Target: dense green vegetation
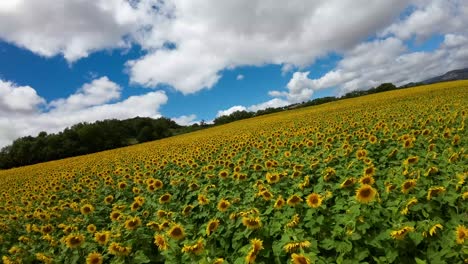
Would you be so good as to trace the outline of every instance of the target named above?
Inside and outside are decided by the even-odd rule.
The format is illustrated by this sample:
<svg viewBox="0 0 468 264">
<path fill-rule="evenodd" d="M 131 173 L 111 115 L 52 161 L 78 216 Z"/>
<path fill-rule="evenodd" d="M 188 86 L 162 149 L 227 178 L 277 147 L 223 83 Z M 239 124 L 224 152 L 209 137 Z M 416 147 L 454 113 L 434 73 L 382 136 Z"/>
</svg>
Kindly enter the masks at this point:
<svg viewBox="0 0 468 264">
<path fill-rule="evenodd" d="M 170 136 L 181 127 L 172 120 L 165 118 L 154 119 L 137 117 L 132 119 L 122 120 L 110 120 L 98 121 L 94 123 L 79 123 L 56 134 L 49 134 L 42 132 L 36 137 L 29 136 L 20 138 L 14 141 L 12 145 L 3 148 L 0 152 L 0 168 L 10 168 L 15 167 L 80 155 L 116 148 L 163 138 Z"/>
</svg>

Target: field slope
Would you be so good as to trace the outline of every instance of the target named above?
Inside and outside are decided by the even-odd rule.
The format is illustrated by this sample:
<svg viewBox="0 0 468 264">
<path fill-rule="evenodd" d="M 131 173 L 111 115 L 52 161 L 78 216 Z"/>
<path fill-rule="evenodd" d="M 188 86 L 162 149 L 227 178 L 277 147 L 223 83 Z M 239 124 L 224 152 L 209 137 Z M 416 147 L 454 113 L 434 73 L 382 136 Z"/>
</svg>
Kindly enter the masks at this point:
<svg viewBox="0 0 468 264">
<path fill-rule="evenodd" d="M 468 259 L 468 234 L 467 135 L 465 124 L 468 108 L 468 81 L 456 81 L 382 93 L 254 118 L 162 140 L 115 150 L 9 170 L 0 171 L 0 255 L 4 263 L 206 263 L 462 263 Z"/>
</svg>

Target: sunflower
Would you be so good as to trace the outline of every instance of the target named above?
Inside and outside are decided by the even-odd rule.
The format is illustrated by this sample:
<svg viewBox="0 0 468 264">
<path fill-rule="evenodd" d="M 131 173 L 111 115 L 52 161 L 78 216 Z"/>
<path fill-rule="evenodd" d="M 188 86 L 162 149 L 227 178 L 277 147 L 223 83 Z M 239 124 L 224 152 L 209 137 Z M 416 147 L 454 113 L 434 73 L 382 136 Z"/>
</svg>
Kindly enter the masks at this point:
<svg viewBox="0 0 468 264">
<path fill-rule="evenodd" d="M 243 225 L 250 229 L 257 229 L 261 227 L 262 227 L 261 219 L 258 217 L 250 217 L 244 216 L 242 219 L 242 221 Z"/>
<path fill-rule="evenodd" d="M 134 217 L 129 219 L 125 222 L 125 228 L 128 230 L 132 231 L 138 228 L 141 224 L 141 219 L 137 216 Z"/>
<path fill-rule="evenodd" d="M 191 212 L 194 207 L 195 206 L 190 205 L 186 205 L 182 210 L 182 213 L 184 216 L 188 216 Z"/>
<path fill-rule="evenodd" d="M 168 249 L 169 247 L 169 245 L 164 235 L 156 234 L 154 237 L 154 243 L 158 248 L 159 250 L 164 251 Z"/>
<path fill-rule="evenodd" d="M 340 184 L 340 188 L 345 189 L 343 188 L 347 188 L 355 184 L 356 180 L 354 177 L 350 177 L 350 178 L 345 179 L 345 181 L 344 181 Z"/>
<path fill-rule="evenodd" d="M 97 228 L 96 227 L 94 224 L 89 224 L 87 227 L 87 231 L 91 233 L 95 233 Z"/>
<path fill-rule="evenodd" d="M 108 243 L 111 236 L 111 232 L 109 231 L 102 231 L 100 232 L 96 232 L 94 235 L 94 240 L 100 245 L 106 245 Z"/>
<path fill-rule="evenodd" d="M 162 181 L 158 179 L 156 179 L 153 184 L 156 189 L 157 190 L 163 188 L 164 185 Z"/>
<path fill-rule="evenodd" d="M 375 175 L 376 170 L 374 166 L 371 166 L 366 168 L 365 167 L 363 175 L 365 176 L 369 176 L 371 177 Z"/>
<path fill-rule="evenodd" d="M 430 236 L 432 236 L 436 234 L 437 233 L 437 229 L 438 229 L 442 230 L 443 228 L 443 226 L 442 225 L 438 223 L 439 224 L 436 224 L 430 228 L 429 233 Z"/>
<path fill-rule="evenodd" d="M 428 176 L 433 175 L 439 172 L 439 169 L 436 167 L 433 166 L 429 168 L 424 174 L 424 176 Z"/>
<path fill-rule="evenodd" d="M 416 186 L 416 183 L 417 181 L 413 179 L 409 180 L 408 180 L 403 183 L 401 187 L 401 192 L 406 194 L 407 193 Z"/>
<path fill-rule="evenodd" d="M 41 233 L 44 234 L 50 234 L 53 230 L 53 226 L 51 224 L 47 224 L 47 225 L 41 227 Z"/>
<path fill-rule="evenodd" d="M 207 236 L 209 236 L 215 231 L 216 231 L 219 226 L 219 220 L 217 219 L 212 219 L 214 220 L 210 220 L 206 228 L 206 232 Z"/>
<path fill-rule="evenodd" d="M 79 247 L 84 243 L 85 239 L 84 235 L 78 233 L 74 233 L 65 237 L 64 240 L 65 243 L 68 248 L 74 249 Z"/>
<path fill-rule="evenodd" d="M 408 233 L 413 232 L 414 230 L 414 228 L 409 226 L 406 226 L 401 229 L 397 230 L 391 232 L 390 235 L 393 239 L 400 240 L 404 239 Z"/>
<path fill-rule="evenodd" d="M 204 195 L 203 194 L 199 194 L 197 199 L 198 199 L 199 204 L 201 205 L 205 205 L 209 203 L 209 199 Z"/>
<path fill-rule="evenodd" d="M 407 158 L 403 163 L 405 165 L 415 164 L 417 163 L 419 159 L 418 156 L 411 156 Z"/>
<path fill-rule="evenodd" d="M 287 253 L 290 253 L 295 252 L 299 250 L 304 250 L 302 249 L 308 248 L 312 245 L 311 244 L 310 242 L 306 240 L 307 241 L 297 242 L 291 242 L 286 244 L 283 248 Z"/>
<path fill-rule="evenodd" d="M 110 215 L 110 219 L 113 221 L 117 221 L 121 219 L 122 215 L 123 214 L 119 211 L 112 211 Z"/>
<path fill-rule="evenodd" d="M 171 199 L 172 195 L 170 193 L 167 193 L 163 194 L 161 197 L 160 195 L 159 201 L 161 204 L 168 203 Z"/>
<path fill-rule="evenodd" d="M 300 221 L 300 218 L 298 214 L 295 214 L 292 219 L 291 221 L 286 224 L 286 227 L 291 228 L 292 228 L 298 225 Z"/>
<path fill-rule="evenodd" d="M 401 212 L 401 214 L 406 215 L 409 213 L 409 208 L 418 203 L 418 202 L 417 198 L 414 197 L 412 198 L 407 202 L 405 207 Z"/>
<path fill-rule="evenodd" d="M 118 243 L 114 242 L 110 244 L 110 245 L 108 248 L 109 253 L 116 256 L 128 256 L 131 252 L 132 248 L 130 246 L 126 247 Z"/>
<path fill-rule="evenodd" d="M 94 252 L 93 252 L 89 254 L 88 255 L 86 259 L 86 264 L 102 264 L 103 262 L 103 257 L 100 253 Z"/>
<path fill-rule="evenodd" d="M 264 249 L 263 246 L 263 241 L 259 239 L 255 238 L 253 239 L 251 239 L 250 242 L 252 247 L 252 251 L 256 254 L 261 250 Z"/>
<path fill-rule="evenodd" d="M 260 192 L 260 196 L 262 196 L 264 200 L 268 201 L 269 200 L 273 198 L 273 195 L 268 190 L 264 190 Z"/>
<path fill-rule="evenodd" d="M 295 206 L 299 204 L 299 203 L 303 201 L 303 199 L 299 196 L 296 194 L 293 195 L 289 197 L 291 198 L 288 198 L 287 203 L 287 204 L 291 206 Z"/>
<path fill-rule="evenodd" d="M 446 189 L 444 187 L 440 186 L 435 186 L 437 187 L 431 187 L 428 191 L 428 193 L 426 198 L 428 199 L 426 200 L 431 200 L 433 197 L 438 195 L 444 192 L 445 192 Z"/>
<path fill-rule="evenodd" d="M 217 206 L 217 209 L 222 212 L 225 212 L 229 207 L 231 205 L 229 201 L 223 198 L 223 199 L 220 200 Z"/>
<path fill-rule="evenodd" d="M 371 185 L 375 183 L 375 181 L 373 177 L 369 175 L 366 175 L 362 177 L 359 180 L 359 182 L 363 185 Z"/>
<path fill-rule="evenodd" d="M 172 238 L 178 240 L 180 240 L 184 238 L 185 236 L 185 232 L 183 227 L 182 226 L 178 224 L 174 224 L 167 232 L 167 235 Z"/>
<path fill-rule="evenodd" d="M 191 253 L 197 255 L 203 253 L 204 247 L 204 243 L 203 239 L 199 239 L 195 244 L 191 245 L 184 245 L 181 251 L 183 253 Z"/>
<path fill-rule="evenodd" d="M 311 193 L 313 194 L 308 195 L 306 199 L 307 205 L 313 208 L 317 208 L 321 206 L 323 199 L 324 198 L 320 195 L 316 193 Z"/>
<path fill-rule="evenodd" d="M 369 185 L 363 184 L 356 192 L 356 199 L 360 202 L 365 204 L 370 202 L 373 201 L 377 193 L 377 191 Z"/>
<path fill-rule="evenodd" d="M 463 244 L 465 241 L 465 239 L 468 239 L 468 230 L 465 226 L 461 225 L 458 225 L 456 231 L 455 230 L 456 236 L 456 243 L 459 244 Z"/>
<path fill-rule="evenodd" d="M 94 207 L 90 204 L 86 204 L 81 207 L 80 211 L 83 215 L 87 215 L 92 213 L 94 211 Z"/>
<path fill-rule="evenodd" d="M 266 179 L 269 184 L 273 184 L 278 182 L 280 179 L 279 175 L 276 173 L 268 173 L 270 172 L 266 173 Z"/>
<path fill-rule="evenodd" d="M 108 204 L 112 203 L 114 201 L 114 197 L 111 195 L 109 195 L 105 197 L 104 200 L 105 203 Z"/>
<path fill-rule="evenodd" d="M 280 195 L 275 202 L 274 207 L 275 209 L 279 209 L 283 207 L 286 202 L 282 196 Z"/>
<path fill-rule="evenodd" d="M 127 183 L 125 182 L 119 182 L 118 184 L 118 188 L 121 189 L 125 189 L 127 187 Z"/>
<path fill-rule="evenodd" d="M 51 257 L 47 256 L 43 253 L 36 253 L 35 256 L 37 260 L 43 263 L 50 264 L 54 263 L 53 262 L 53 259 Z M 9 262 L 5 262 L 3 263 L 7 263 Z"/>
<path fill-rule="evenodd" d="M 293 253 L 291 256 L 291 262 L 294 264 L 309 264 L 311 263 L 310 259 L 305 256 L 301 254 L 299 254 Z"/>
<path fill-rule="evenodd" d="M 250 250 L 246 256 L 245 258 L 245 262 L 248 264 L 250 264 L 255 263 L 256 255 L 254 251 L 252 250 Z"/>
</svg>

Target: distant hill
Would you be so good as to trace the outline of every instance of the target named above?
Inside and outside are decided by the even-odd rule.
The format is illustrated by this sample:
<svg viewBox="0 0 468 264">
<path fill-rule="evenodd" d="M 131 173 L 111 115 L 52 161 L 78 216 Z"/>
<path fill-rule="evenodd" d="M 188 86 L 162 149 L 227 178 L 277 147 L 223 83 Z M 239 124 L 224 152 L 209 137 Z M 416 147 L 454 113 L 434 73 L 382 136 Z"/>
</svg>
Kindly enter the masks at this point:
<svg viewBox="0 0 468 264">
<path fill-rule="evenodd" d="M 446 73 L 440 76 L 435 77 L 422 81 L 423 84 L 430 84 L 440 82 L 468 79 L 468 68 L 464 68 L 464 69 L 453 70 Z"/>
</svg>

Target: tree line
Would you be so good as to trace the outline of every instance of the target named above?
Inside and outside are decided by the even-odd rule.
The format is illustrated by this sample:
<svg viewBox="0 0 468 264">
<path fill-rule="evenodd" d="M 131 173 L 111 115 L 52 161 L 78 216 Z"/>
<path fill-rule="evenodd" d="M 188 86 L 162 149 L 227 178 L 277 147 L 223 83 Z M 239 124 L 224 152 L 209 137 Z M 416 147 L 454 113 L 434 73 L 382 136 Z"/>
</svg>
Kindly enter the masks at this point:
<svg viewBox="0 0 468 264">
<path fill-rule="evenodd" d="M 131 119 L 123 120 L 118 120 L 114 119 L 110 120 L 98 121 L 94 123 L 80 123 L 55 134 L 48 134 L 45 132 L 40 132 L 37 137 L 28 136 L 17 139 L 12 144 L 1 149 L 0 154 L 0 168 L 4 169 L 32 164 L 74 156 L 92 153 L 105 150 L 117 148 L 172 136 L 174 132 L 182 127 L 168 118 L 160 118 L 156 119 L 136 117 Z"/>
</svg>

